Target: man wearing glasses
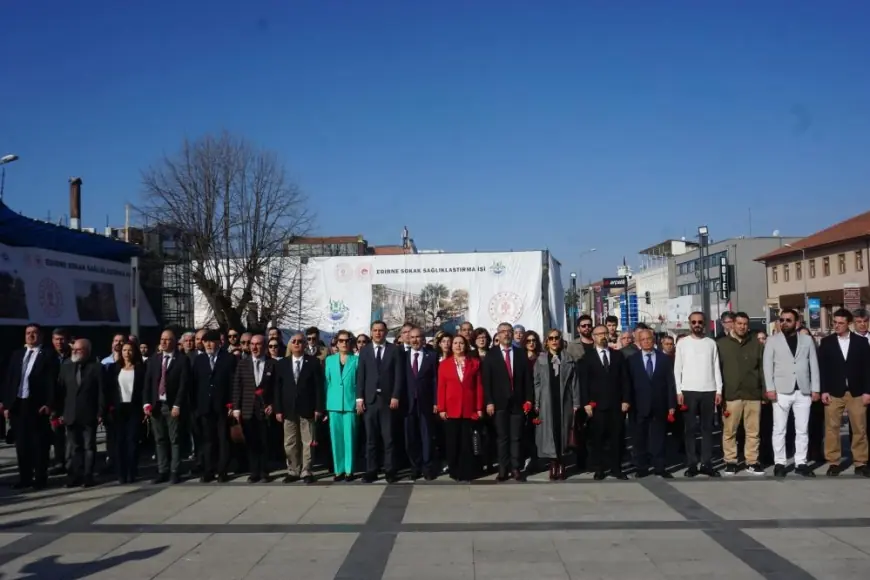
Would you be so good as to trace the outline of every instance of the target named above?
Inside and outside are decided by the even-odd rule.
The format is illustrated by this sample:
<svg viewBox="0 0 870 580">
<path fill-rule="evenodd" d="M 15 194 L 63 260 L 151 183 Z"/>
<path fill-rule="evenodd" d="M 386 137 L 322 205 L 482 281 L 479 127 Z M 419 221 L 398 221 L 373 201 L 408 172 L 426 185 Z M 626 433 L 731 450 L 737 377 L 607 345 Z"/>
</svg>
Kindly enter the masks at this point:
<svg viewBox="0 0 870 580">
<path fill-rule="evenodd" d="M 583 314 L 578 317 L 576 326 L 578 338 L 568 343 L 567 347 L 567 351 L 576 361 L 582 359 L 586 351 L 594 349 L 594 342 L 592 338 L 592 332 L 593 324 L 591 316 L 587 314 Z"/>
<path fill-rule="evenodd" d="M 714 417 L 716 407 L 721 404 L 723 386 L 717 345 L 714 340 L 706 336 L 706 316 L 700 312 L 692 312 L 689 318 L 691 332 L 689 336 L 677 343 L 674 370 L 678 405 L 687 407 L 684 415 L 686 456 L 687 469 L 685 473 L 685 477 L 696 477 L 699 473 L 712 477 L 719 477 L 719 473 L 712 468 L 712 460 Z M 698 467 L 699 460 L 696 447 L 695 432 L 699 422 L 702 437 L 700 469 Z"/>
<path fill-rule="evenodd" d="M 318 358 L 322 366 L 328 353 L 328 349 L 322 342 L 320 338 L 320 332 L 318 328 L 313 326 L 306 330 L 306 335 L 307 345 L 304 353 Z"/>
<path fill-rule="evenodd" d="M 794 472 L 807 478 L 815 476 L 807 464 L 808 428 L 812 401 L 819 401 L 820 379 L 816 348 L 812 337 L 797 332 L 798 313 L 791 309 L 783 309 L 778 321 L 781 332 L 771 335 L 766 342 L 763 355 L 763 367 L 767 398 L 771 401 L 773 409 L 773 431 L 772 438 L 775 464 L 774 477 L 786 477 L 786 432 L 790 412 L 794 413 L 795 441 Z"/>
</svg>

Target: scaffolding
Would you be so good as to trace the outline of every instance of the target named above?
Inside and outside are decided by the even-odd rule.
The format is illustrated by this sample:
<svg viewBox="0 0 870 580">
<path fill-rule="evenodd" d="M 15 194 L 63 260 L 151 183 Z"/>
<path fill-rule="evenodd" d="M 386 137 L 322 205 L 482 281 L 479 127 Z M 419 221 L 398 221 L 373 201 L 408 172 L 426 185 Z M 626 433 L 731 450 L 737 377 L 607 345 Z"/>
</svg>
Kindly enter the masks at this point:
<svg viewBox="0 0 870 580">
<path fill-rule="evenodd" d="M 190 253 L 180 231 L 167 226 L 158 226 L 147 229 L 146 244 L 150 251 L 146 275 L 147 279 L 143 277 L 144 292 L 154 297 L 152 304 L 158 304 L 160 309 L 158 317 L 164 327 L 171 327 L 190 330 L 194 324 L 194 310 L 192 266 Z"/>
</svg>

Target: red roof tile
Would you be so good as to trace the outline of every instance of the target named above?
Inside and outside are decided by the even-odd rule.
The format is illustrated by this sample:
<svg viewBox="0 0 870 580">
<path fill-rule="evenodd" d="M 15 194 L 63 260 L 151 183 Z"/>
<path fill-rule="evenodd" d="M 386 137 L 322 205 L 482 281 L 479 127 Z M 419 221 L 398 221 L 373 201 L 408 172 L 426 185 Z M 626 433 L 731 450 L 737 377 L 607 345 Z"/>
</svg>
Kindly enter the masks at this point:
<svg viewBox="0 0 870 580">
<path fill-rule="evenodd" d="M 374 255 L 401 255 L 407 253 L 409 253 L 407 249 L 404 248 L 400 245 L 390 245 L 386 246 L 377 246 L 372 248 Z"/>
<path fill-rule="evenodd" d="M 765 261 L 772 258 L 791 254 L 801 250 L 813 249 L 846 242 L 870 236 L 870 211 L 868 211 L 831 226 L 793 243 L 788 247 L 782 247 L 756 258 L 756 261 Z"/>
</svg>

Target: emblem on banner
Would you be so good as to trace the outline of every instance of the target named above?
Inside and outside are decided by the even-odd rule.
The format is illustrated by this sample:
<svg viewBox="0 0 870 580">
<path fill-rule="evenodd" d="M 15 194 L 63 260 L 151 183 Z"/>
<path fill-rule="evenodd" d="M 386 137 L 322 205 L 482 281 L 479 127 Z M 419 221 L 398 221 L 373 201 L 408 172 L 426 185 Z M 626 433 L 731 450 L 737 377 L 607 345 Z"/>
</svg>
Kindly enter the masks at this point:
<svg viewBox="0 0 870 580">
<path fill-rule="evenodd" d="M 370 278 L 371 274 L 371 264 L 364 264 L 366 265 L 359 266 L 357 270 L 357 277 L 360 279 L 366 279 Z"/>
<path fill-rule="evenodd" d="M 490 267 L 490 271 L 497 276 L 503 274 L 506 270 L 506 266 L 500 261 L 495 261 Z"/>
<path fill-rule="evenodd" d="M 342 300 L 330 300 L 328 302 L 328 317 L 331 322 L 336 325 L 344 323 L 347 319 L 349 315 L 349 309 Z"/>
<path fill-rule="evenodd" d="M 335 277 L 338 282 L 346 282 L 350 280 L 352 275 L 352 269 L 347 263 L 341 263 L 335 266 Z"/>
<path fill-rule="evenodd" d="M 63 312 L 63 296 L 59 285 L 53 280 L 49 278 L 45 278 L 40 281 L 38 288 L 38 297 L 40 306 L 44 314 L 50 318 L 58 318 Z"/>
<path fill-rule="evenodd" d="M 27 254 L 25 259 L 27 266 L 37 268 L 43 267 L 43 264 L 41 256 L 32 254 Z"/>
<path fill-rule="evenodd" d="M 515 323 L 521 315 L 523 310 L 523 301 L 517 294 L 510 292 L 499 292 L 490 299 L 488 309 L 491 320 L 497 323 L 506 322 Z"/>
</svg>

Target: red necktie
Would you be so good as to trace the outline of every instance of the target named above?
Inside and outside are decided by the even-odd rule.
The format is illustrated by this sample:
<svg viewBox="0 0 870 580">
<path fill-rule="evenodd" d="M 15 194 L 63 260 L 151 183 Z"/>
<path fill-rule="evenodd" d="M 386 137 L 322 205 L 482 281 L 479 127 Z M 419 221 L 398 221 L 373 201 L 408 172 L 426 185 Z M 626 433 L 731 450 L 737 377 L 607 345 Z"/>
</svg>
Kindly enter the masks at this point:
<svg viewBox="0 0 870 580">
<path fill-rule="evenodd" d="M 504 349 L 504 357 L 508 375 L 510 379 L 511 384 L 511 388 L 513 391 L 513 375 L 510 354 L 510 349 Z"/>
</svg>

